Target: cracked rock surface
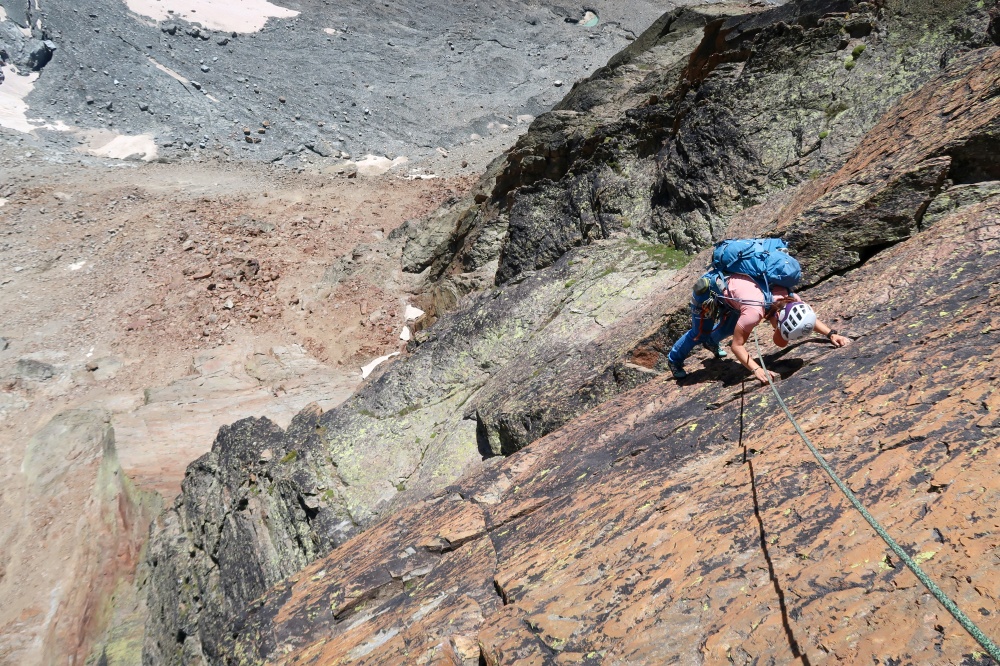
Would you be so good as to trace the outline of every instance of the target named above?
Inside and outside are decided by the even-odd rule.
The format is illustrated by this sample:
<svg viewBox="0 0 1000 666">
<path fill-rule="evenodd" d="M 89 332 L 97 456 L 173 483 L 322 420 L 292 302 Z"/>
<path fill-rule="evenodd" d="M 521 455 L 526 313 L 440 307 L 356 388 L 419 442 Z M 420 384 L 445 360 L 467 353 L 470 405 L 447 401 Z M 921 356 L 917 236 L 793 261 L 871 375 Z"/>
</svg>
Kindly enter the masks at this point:
<svg viewBox="0 0 1000 666">
<path fill-rule="evenodd" d="M 972 649 L 963 635 L 912 610 L 927 601 L 892 561 L 880 567 L 877 549 L 814 474 L 764 393 L 748 391 L 742 439 L 737 428 L 743 371 L 730 362 L 704 361 L 680 387 L 658 375 L 673 336 L 687 325 L 689 288 L 707 261 L 704 253 L 687 265 L 683 254 L 724 235 L 787 234 L 809 270 L 806 297 L 829 322 L 858 338 L 855 347 L 836 351 L 815 340 L 768 357 L 803 413 L 822 413 L 810 426 L 839 436 L 850 481 L 873 484 L 868 499 L 887 512 L 921 491 L 898 482 L 954 464 L 985 470 L 978 442 L 992 437 L 992 359 L 967 350 L 995 348 L 996 218 L 997 47 L 984 45 L 991 18 L 977 3 L 863 3 L 811 0 L 778 7 L 717 6 L 671 11 L 534 125 L 507 157 L 492 164 L 478 187 L 426 219 L 407 224 L 380 244 L 381 254 L 426 277 L 425 318 L 405 357 L 385 366 L 351 400 L 326 413 L 309 409 L 285 432 L 264 420 L 244 420 L 221 432 L 211 452 L 190 467 L 184 493 L 154 529 L 146 663 L 263 663 L 342 658 L 354 663 L 623 663 L 788 661 L 797 656 L 927 662 L 936 649 L 958 664 Z M 899 410 L 903 394 L 931 390 L 917 360 L 931 355 L 956 401 Z M 894 518 L 911 535 L 946 528 L 922 522 L 931 499 L 953 515 L 968 497 L 932 491 L 925 506 Z M 829 608 L 870 616 L 891 603 L 894 611 L 864 628 L 828 623 Z M 356 267 L 345 261 L 327 273 L 332 283 L 388 264 Z M 867 406 L 890 394 L 878 421 L 847 398 L 861 392 Z M 955 590 L 962 603 L 996 594 L 982 586 Z M 896 629 L 913 638 L 888 653 L 880 646 Z M 944 456 L 921 427 L 950 434 Z M 768 462 L 763 481 L 742 459 L 741 438 L 755 469 Z M 827 565 L 813 551 L 834 556 L 850 575 Z M 976 528 L 963 524 L 953 538 L 976 539 Z M 939 335 L 930 320 L 959 319 Z M 926 556 L 959 567 L 938 549 Z M 913 27 L 934 18 L 929 33 Z"/>
<path fill-rule="evenodd" d="M 515 454 L 490 463 L 418 504 L 403 509 L 277 586 L 252 606 L 227 651 L 226 663 L 292 663 L 309 658 L 365 663 L 693 663 L 824 662 L 989 663 L 976 645 L 889 551 L 825 478 L 765 387 L 712 373 L 713 361 L 678 385 L 664 375 L 601 404 Z M 953 205 L 931 225 L 803 294 L 855 341 L 843 350 L 815 338 L 765 356 L 767 365 L 781 373 L 780 390 L 812 440 L 869 508 L 987 634 L 1000 630 L 996 612 L 1000 591 L 987 563 L 995 557 L 1000 488 L 995 479 L 998 409 L 996 348 L 1000 326 L 1000 200 L 994 190 L 996 160 L 979 151 L 981 196 Z M 887 113 L 820 192 L 804 187 L 784 211 L 820 208 L 832 198 L 847 207 L 885 198 L 856 184 L 883 181 L 873 145 L 888 145 L 921 163 L 995 137 L 1000 117 L 1000 49 L 993 47 L 967 53 Z M 943 191 L 967 191 L 967 171 L 952 157 Z M 780 218 L 747 213 L 739 220 L 757 233 Z M 933 131 L 949 109 L 956 123 L 946 135 Z"/>
</svg>

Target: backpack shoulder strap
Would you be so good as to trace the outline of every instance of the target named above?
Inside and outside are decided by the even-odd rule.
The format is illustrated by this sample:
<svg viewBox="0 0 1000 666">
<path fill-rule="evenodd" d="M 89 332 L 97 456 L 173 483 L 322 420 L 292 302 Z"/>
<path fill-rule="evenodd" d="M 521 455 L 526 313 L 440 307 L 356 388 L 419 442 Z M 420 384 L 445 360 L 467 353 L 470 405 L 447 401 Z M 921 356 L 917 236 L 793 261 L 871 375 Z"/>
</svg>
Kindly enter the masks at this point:
<svg viewBox="0 0 1000 666">
<path fill-rule="evenodd" d="M 711 279 L 710 288 L 713 296 L 716 302 L 722 307 L 729 309 L 734 309 L 725 300 L 731 296 L 728 286 L 728 275 L 722 271 L 718 270 L 713 270 L 705 275 Z"/>
<path fill-rule="evenodd" d="M 769 310 L 773 304 L 773 298 L 766 273 L 762 275 L 762 281 L 757 283 L 759 287 L 760 287 L 764 297 L 764 308 L 766 313 Z"/>
</svg>

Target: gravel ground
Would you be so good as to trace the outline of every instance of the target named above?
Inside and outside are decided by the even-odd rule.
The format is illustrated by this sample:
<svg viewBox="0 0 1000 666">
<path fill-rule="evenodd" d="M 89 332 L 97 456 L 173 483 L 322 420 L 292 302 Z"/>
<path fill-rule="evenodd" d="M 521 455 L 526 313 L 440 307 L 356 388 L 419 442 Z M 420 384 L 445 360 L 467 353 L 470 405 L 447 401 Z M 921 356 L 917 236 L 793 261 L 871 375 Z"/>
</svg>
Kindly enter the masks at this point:
<svg viewBox="0 0 1000 666">
<path fill-rule="evenodd" d="M 16 21 L 34 26 L 33 38 L 50 40 L 55 49 L 28 101 L 31 116 L 77 128 L 154 136 L 161 157 L 172 158 L 218 152 L 232 157 L 291 163 L 369 154 L 408 158 L 411 167 L 442 172 L 479 168 L 512 143 L 534 116 L 556 104 L 575 80 L 593 72 L 673 4 L 646 0 L 590 2 L 586 7 L 567 1 L 459 2 L 430 3 L 407 0 L 332 3 L 325 0 L 280 0 L 282 6 L 300 12 L 293 18 L 273 18 L 256 34 L 205 30 L 183 20 L 157 22 L 128 11 L 121 0 L 85 0 L 69 3 L 0 0 L 6 11 L 8 28 Z M 75 133 L 43 131 L 47 139 L 71 149 L 86 140 Z"/>
</svg>

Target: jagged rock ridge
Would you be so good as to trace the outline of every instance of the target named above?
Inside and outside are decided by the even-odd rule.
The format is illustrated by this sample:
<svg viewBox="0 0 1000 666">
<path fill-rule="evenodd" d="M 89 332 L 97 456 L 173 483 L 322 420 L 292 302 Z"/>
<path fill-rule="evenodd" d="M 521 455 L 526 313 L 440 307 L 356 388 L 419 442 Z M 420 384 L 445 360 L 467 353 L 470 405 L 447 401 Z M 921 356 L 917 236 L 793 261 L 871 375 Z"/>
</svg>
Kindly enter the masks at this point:
<svg viewBox="0 0 1000 666">
<path fill-rule="evenodd" d="M 867 151 L 899 146 L 905 137 L 878 128 L 857 145 L 899 95 L 928 81 L 943 60 L 952 62 L 948 80 L 924 89 L 931 99 L 989 59 L 984 48 L 960 55 L 988 38 L 988 16 L 974 3 L 955 3 L 944 10 L 915 5 L 804 2 L 746 17 L 746 8 L 679 10 L 664 17 L 627 52 L 570 94 L 562 108 L 542 117 L 504 162 L 496 162 L 476 193 L 390 240 L 412 270 L 426 270 L 432 285 L 428 305 L 439 321 L 419 335 L 410 356 L 391 367 L 343 406 L 325 414 L 305 412 L 286 433 L 263 421 L 244 421 L 221 433 L 212 453 L 192 466 L 179 503 L 159 521 L 151 549 L 151 609 L 145 656 L 149 663 L 180 663 L 192 659 L 268 659 L 307 629 L 272 627 L 262 611 L 232 647 L 226 633 L 261 592 L 330 549 L 347 565 L 359 547 L 381 563 L 383 543 L 356 534 L 469 471 L 472 485 L 482 455 L 509 454 L 570 423 L 546 445 L 557 458 L 574 458 L 585 434 L 603 447 L 608 443 L 572 419 L 600 419 L 608 399 L 621 405 L 665 387 L 648 383 L 677 316 L 701 263 L 679 270 L 668 248 L 648 241 L 671 241 L 674 248 L 695 249 L 729 230 L 787 233 L 803 251 L 820 305 L 847 319 L 868 304 L 823 295 L 885 255 L 876 253 L 946 218 L 990 216 L 992 163 L 979 148 L 994 135 L 990 95 L 967 98 L 978 120 L 900 152 L 889 170 L 877 171 Z M 457 558 L 482 557 L 458 547 L 481 530 L 443 541 L 406 543 L 414 558 L 388 584 L 370 584 L 320 623 L 336 636 L 365 604 L 400 603 L 399 586 L 442 559 L 426 554 L 454 550 Z M 470 584 L 468 631 L 447 650 L 478 661 L 468 636 L 496 631 L 482 649 L 484 659 L 507 663 L 520 648 L 490 650 L 518 634 L 496 623 L 497 600 Z M 694 395 L 676 396 L 677 410 L 656 412 L 657 422 L 717 431 L 732 420 L 696 421 L 703 395 L 738 382 L 742 373 L 726 364 L 712 364 L 694 376 L 711 382 Z M 399 628 L 369 651 L 357 633 L 328 648 L 319 633 L 305 643 L 375 661 L 398 647 Z M 937 17 L 933 32 L 916 37 L 913 16 Z M 560 497 L 571 498 L 581 478 L 560 475 Z M 847 109 L 823 105 L 840 96 L 856 102 Z M 453 565 L 475 572 L 495 560 Z M 628 431 L 619 437 L 623 452 L 634 441 Z M 815 376 L 834 385 L 838 371 Z M 608 89 L 626 90 L 602 105 Z M 932 133 L 918 106 L 913 117 Z M 856 66 L 845 67 L 846 54 L 857 53 Z M 420 624 L 421 637 L 441 637 Z M 353 537 L 350 553 L 335 548 Z M 626 409 L 615 418 L 639 419 Z"/>
<path fill-rule="evenodd" d="M 509 231 L 496 277 L 500 283 L 524 271 L 544 268 L 569 248 L 620 232 L 688 251 L 700 249 L 721 236 L 732 213 L 784 187 L 812 178 L 837 165 L 891 104 L 937 69 L 944 53 L 987 44 L 985 11 L 955 3 L 945 15 L 929 3 L 907 3 L 906 8 L 889 3 L 799 2 L 758 14 L 716 17 L 684 8 L 664 17 L 637 41 L 636 52 L 627 51 L 578 87 L 553 112 L 537 119 L 536 130 L 519 140 L 492 194 L 504 200 Z M 607 116 L 592 98 L 606 96 L 608 88 L 629 90 Z M 684 56 L 665 68 L 662 55 L 684 45 Z M 691 28 L 704 25 L 704 34 L 689 58 Z M 927 33 L 912 28 L 914 21 L 933 16 L 937 19 Z M 966 23 L 972 24 L 960 40 L 955 36 Z"/>
<path fill-rule="evenodd" d="M 718 382 L 700 372 L 678 387 L 665 376 L 605 403 L 532 446 L 395 515 L 272 590 L 250 610 L 225 663 L 290 663 L 306 658 L 362 663 L 781 663 L 830 659 L 843 663 L 989 663 L 972 639 L 938 606 L 827 482 L 764 388 L 736 381 Z M 1000 333 L 1000 197 L 999 180 L 979 180 L 976 194 L 955 205 L 970 186 L 958 185 L 921 232 L 807 294 L 820 311 L 842 316 L 855 344 L 842 351 L 812 340 L 768 357 L 768 365 L 782 373 L 781 389 L 810 434 L 851 485 L 988 634 L 999 631 L 1000 590 L 982 562 L 993 551 L 1000 489 L 991 470 L 1000 423 L 994 352 Z M 884 166 L 873 146 L 892 146 L 902 155 L 939 164 L 943 154 L 994 136 L 1000 127 L 1000 48 L 972 51 L 888 114 L 820 193 L 812 193 L 810 210 L 823 209 L 832 195 L 875 213 L 880 194 L 864 190 Z M 767 220 L 744 219 L 753 231 L 765 231 Z M 947 133 L 938 126 L 948 114 L 953 124 Z"/>
</svg>

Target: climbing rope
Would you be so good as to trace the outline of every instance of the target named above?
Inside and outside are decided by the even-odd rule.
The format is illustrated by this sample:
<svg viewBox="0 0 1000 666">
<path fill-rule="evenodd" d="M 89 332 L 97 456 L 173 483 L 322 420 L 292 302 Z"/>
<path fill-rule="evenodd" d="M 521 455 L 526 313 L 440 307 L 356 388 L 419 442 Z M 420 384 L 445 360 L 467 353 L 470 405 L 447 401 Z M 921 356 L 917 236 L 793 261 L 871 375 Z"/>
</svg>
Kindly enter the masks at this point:
<svg viewBox="0 0 1000 666">
<path fill-rule="evenodd" d="M 805 434 L 787 407 L 776 387 L 764 363 L 756 332 L 754 332 L 754 341 L 760 366 L 765 370 L 770 387 L 783 411 L 821 467 L 843 493 L 854 507 L 865 519 L 895 554 L 900 558 L 919 580 L 994 660 L 1000 662 L 1000 648 L 967 616 L 956 605 L 902 548 L 867 510 L 831 467 Z"/>
</svg>

